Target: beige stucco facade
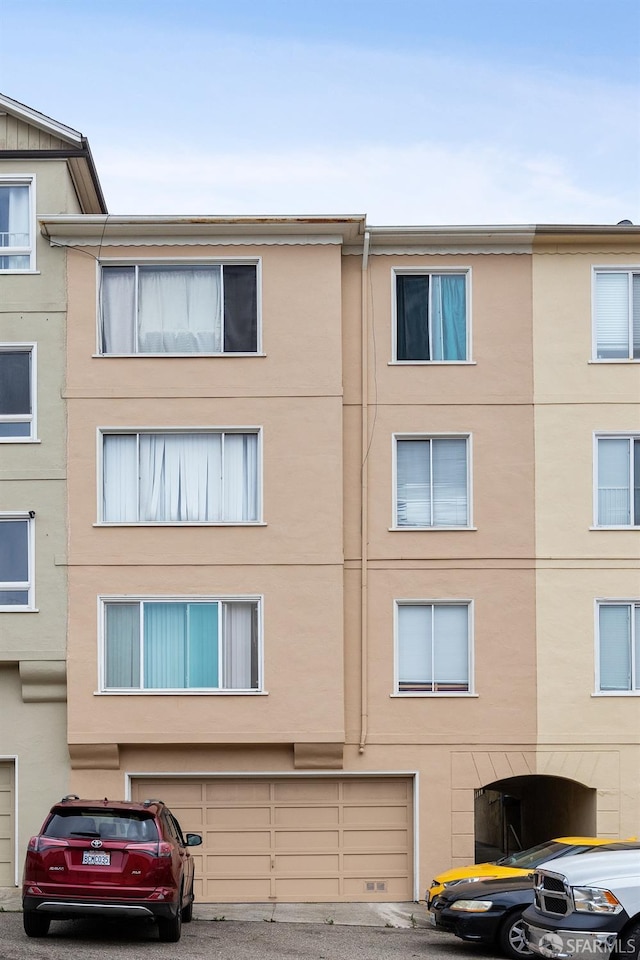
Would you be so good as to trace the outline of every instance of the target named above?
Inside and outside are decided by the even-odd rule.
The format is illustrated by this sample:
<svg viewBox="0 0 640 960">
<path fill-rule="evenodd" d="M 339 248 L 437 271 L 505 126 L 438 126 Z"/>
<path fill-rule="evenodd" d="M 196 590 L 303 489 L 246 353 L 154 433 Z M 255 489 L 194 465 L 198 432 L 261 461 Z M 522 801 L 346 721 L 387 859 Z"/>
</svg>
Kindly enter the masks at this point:
<svg viewBox="0 0 640 960">
<path fill-rule="evenodd" d="M 639 228 L 468 227 L 374 228 L 362 217 L 105 217 L 86 153 L 82 169 L 74 158 L 27 159 L 37 182 L 37 273 L 1 275 L 3 342 L 37 343 L 38 443 L 2 443 L 0 511 L 34 512 L 36 609 L 0 612 L 1 698 L 6 715 L 0 760 L 0 815 L 13 811 L 13 848 L 21 847 L 49 804 L 68 789 L 82 796 L 163 797 L 186 828 L 202 832 L 196 895 L 201 900 L 406 900 L 422 898 L 435 872 L 471 861 L 480 848 L 533 843 L 563 834 L 633 835 L 640 820 L 640 689 L 603 691 L 599 682 L 598 605 L 640 606 L 638 524 L 605 525 L 596 518 L 598 437 L 640 438 L 640 364 L 593 359 L 594 270 L 640 271 Z M 166 268 L 217 278 L 220 322 L 226 333 L 226 289 L 239 265 L 255 277 L 255 347 L 187 353 L 144 352 L 135 337 L 142 336 L 144 275 L 168 276 Z M 433 293 L 443 278 L 455 277 L 464 291 L 464 346 L 454 360 L 401 359 L 398 277 L 420 277 Z M 200 506 L 187 522 L 150 511 L 145 475 L 180 503 L 204 442 L 225 498 L 246 485 L 256 506 L 240 517 Z M 462 509 L 467 520 L 424 520 L 423 498 Z M 454 491 L 437 458 L 454 448 L 465 460 Z M 135 326 L 133 347 L 111 348 L 109 323 Z M 464 614 L 464 637 L 435 625 L 439 614 Z M 400 462 L 412 449 L 419 454 L 420 480 L 406 480 Z M 26 113 L 10 135 L 35 149 L 26 131 L 37 119 Z M 239 469 L 231 451 L 238 434 L 253 452 Z M 407 613 L 433 625 L 415 641 Z M 183 619 L 163 628 L 169 607 Z M 462 649 L 453 677 L 447 656 Z M 183 444 L 176 460 L 164 438 Z M 404 520 L 407 502 L 423 520 Z"/>
</svg>

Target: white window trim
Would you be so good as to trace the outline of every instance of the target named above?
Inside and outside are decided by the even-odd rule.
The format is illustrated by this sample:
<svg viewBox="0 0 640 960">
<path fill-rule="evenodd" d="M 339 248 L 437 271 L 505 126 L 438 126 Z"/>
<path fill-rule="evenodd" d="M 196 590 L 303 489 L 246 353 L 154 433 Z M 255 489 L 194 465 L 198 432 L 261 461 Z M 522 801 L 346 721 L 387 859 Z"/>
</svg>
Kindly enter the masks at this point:
<svg viewBox="0 0 640 960">
<path fill-rule="evenodd" d="M 217 358 L 251 357 L 264 356 L 262 349 L 262 257 L 196 257 L 190 256 L 186 258 L 137 257 L 133 258 L 102 258 L 96 261 L 96 341 L 94 357 L 102 359 L 121 358 L 148 358 L 161 359 L 184 358 L 195 359 L 200 357 Z M 101 351 L 101 300 L 102 266 L 155 266 L 153 265 L 186 267 L 193 265 L 254 265 L 256 269 L 256 352 L 182 353 L 130 353 L 124 354 L 112 353 L 106 354 Z"/>
<path fill-rule="evenodd" d="M 392 492 L 392 525 L 388 528 L 390 532 L 412 532 L 473 531 L 477 529 L 473 524 L 473 503 L 472 499 L 473 483 L 473 475 L 472 468 L 473 460 L 472 433 L 458 433 L 450 432 L 440 433 L 429 432 L 425 433 L 392 433 L 392 469 L 393 473 Z M 467 496 L 468 516 L 466 525 L 398 526 L 397 521 L 397 440 L 430 440 L 432 439 L 465 439 L 467 443 Z"/>
<path fill-rule="evenodd" d="M 18 605 L 12 604 L 6 605 L 0 604 L 0 612 L 18 613 L 23 612 L 32 612 L 36 610 L 35 603 L 35 513 L 31 511 L 0 511 L 0 520 L 27 520 L 28 574 L 29 578 L 26 588 L 28 592 L 27 605 Z M 20 589 L 13 583 L 9 581 L 4 589 Z"/>
<path fill-rule="evenodd" d="M 99 427 L 97 431 L 97 445 L 96 462 L 98 466 L 98 483 L 96 509 L 97 522 L 92 526 L 101 527 L 227 527 L 249 527 L 266 526 L 263 516 L 263 428 L 259 426 L 237 426 L 211 426 L 121 427 Z M 104 472 L 103 466 L 104 436 L 118 434 L 179 434 L 192 433 L 210 434 L 231 433 L 241 434 L 248 433 L 257 435 L 257 514 L 259 519 L 255 521 L 150 521 L 107 521 L 103 519 L 103 506 Z"/>
<path fill-rule="evenodd" d="M 387 365 L 391 366 L 456 366 L 475 365 L 472 355 L 472 267 L 468 265 L 451 265 L 443 267 L 421 266 L 403 267 L 392 267 L 391 272 L 391 359 Z M 465 275 L 466 281 L 466 360 L 397 360 L 397 313 L 396 278 L 400 275 L 416 275 L 420 276 L 431 275 L 441 276 L 446 274 Z"/>
<path fill-rule="evenodd" d="M 12 342 L 1 342 L 0 347 L 0 353 L 23 352 L 27 351 L 31 353 L 30 364 L 30 392 L 32 413 L 30 417 L 6 415 L 0 415 L 0 422 L 30 422 L 31 426 L 30 437 L 6 437 L 0 436 L 0 443 L 38 443 L 37 424 L 37 344 L 33 342 L 28 343 Z"/>
<path fill-rule="evenodd" d="M 626 357 L 628 358 L 599 358 L 597 355 L 597 329 L 596 306 L 596 276 L 600 273 L 640 273 L 640 265 L 636 264 L 625 265 L 623 264 L 617 264 L 613 265 L 592 265 L 591 287 L 592 347 L 592 351 L 590 363 L 599 364 L 640 364 L 640 358 Z"/>
<path fill-rule="evenodd" d="M 21 275 L 37 273 L 36 266 L 36 178 L 35 174 L 22 174 L 0 174 L 0 186 L 20 186 L 25 185 L 29 186 L 29 216 L 30 244 L 28 248 L 18 248 L 0 247 L 0 256 L 29 256 L 29 267 L 22 269 L 10 268 L 6 269 L 0 268 L 0 275 Z"/>
<path fill-rule="evenodd" d="M 594 690 L 592 697 L 620 697 L 627 698 L 640 697 L 640 688 L 628 690 L 600 690 L 600 622 L 599 613 L 601 606 L 612 605 L 629 605 L 634 606 L 640 604 L 640 597 L 634 598 L 596 598 L 594 605 Z"/>
<path fill-rule="evenodd" d="M 98 680 L 98 690 L 94 691 L 95 696 L 235 696 L 263 696 L 269 694 L 264 688 L 264 595 L 259 594 L 223 595 L 186 595 L 180 594 L 152 595 L 104 594 L 98 596 L 98 662 L 97 666 Z M 150 603 L 173 602 L 185 603 L 208 602 L 245 602 L 257 604 L 258 654 L 257 658 L 258 686 L 255 690 L 207 688 L 106 688 L 106 644 L 105 613 L 107 603 Z"/>
<path fill-rule="evenodd" d="M 611 432 L 597 432 L 593 434 L 593 524 L 590 528 L 591 531 L 637 531 L 640 527 L 638 524 L 609 525 L 598 524 L 598 501 L 599 497 L 598 476 L 598 441 L 601 439 L 640 439 L 640 432 L 633 431 Z M 633 498 L 633 484 L 631 487 L 631 495 Z"/>
<path fill-rule="evenodd" d="M 436 598 L 432 599 L 426 598 L 415 599 L 407 598 L 399 598 L 394 600 L 394 670 L 392 698 L 402 699 L 443 698 L 477 698 L 474 676 L 475 671 L 474 644 L 474 601 L 470 598 Z M 469 687 L 468 691 L 453 692 L 449 691 L 404 692 L 399 690 L 399 637 L 398 610 L 400 606 L 446 606 L 448 605 L 466 605 L 468 609 L 468 669 Z"/>
</svg>

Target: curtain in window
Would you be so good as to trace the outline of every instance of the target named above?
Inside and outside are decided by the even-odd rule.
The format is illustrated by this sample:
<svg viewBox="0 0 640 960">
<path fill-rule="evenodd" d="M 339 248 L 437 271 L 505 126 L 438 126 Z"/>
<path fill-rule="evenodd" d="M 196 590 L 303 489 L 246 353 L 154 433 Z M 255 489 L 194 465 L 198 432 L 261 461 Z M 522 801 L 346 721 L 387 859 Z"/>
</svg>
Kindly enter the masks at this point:
<svg viewBox="0 0 640 960">
<path fill-rule="evenodd" d="M 611 690 L 631 690 L 631 608 L 629 604 L 601 604 L 599 611 L 600 675 L 600 689 L 604 691 Z"/>
<path fill-rule="evenodd" d="M 140 603 L 127 604 L 113 603 L 105 605 L 106 688 L 138 688 L 140 684 Z"/>
<path fill-rule="evenodd" d="M 398 676 L 399 690 L 431 690 L 433 683 L 433 658 L 432 605 L 411 605 L 403 604 L 398 606 Z"/>
<path fill-rule="evenodd" d="M 397 445 L 397 526 L 430 526 L 432 522 L 431 493 L 430 440 L 398 440 Z"/>
<path fill-rule="evenodd" d="M 218 639 L 219 603 L 192 603 L 187 606 L 188 614 L 188 686 L 194 688 L 217 688 L 219 684 L 218 663 Z"/>
<path fill-rule="evenodd" d="M 434 605 L 434 632 L 436 640 L 434 647 L 434 674 L 439 690 L 468 690 L 469 681 L 468 618 L 468 607 L 464 605 Z"/>
<path fill-rule="evenodd" d="M 607 438 L 598 440 L 598 525 L 631 525 L 630 477 L 630 441 L 626 438 Z"/>
<path fill-rule="evenodd" d="M 225 689 L 257 689 L 257 639 L 255 629 L 255 603 L 224 603 L 223 656 L 223 685 Z"/>
<path fill-rule="evenodd" d="M 226 521 L 248 521 L 257 519 L 257 434 L 226 434 L 224 438 L 224 497 L 223 516 Z"/>
<path fill-rule="evenodd" d="M 136 522 L 138 518 L 138 448 L 136 435 L 114 435 L 104 435 L 103 442 L 103 519 L 108 522 Z"/>
<path fill-rule="evenodd" d="M 20 185 L 0 185 L 0 247 L 30 247 L 29 210 L 29 185 L 24 184 Z"/>
<path fill-rule="evenodd" d="M 466 360 L 466 277 L 459 275 L 433 275 L 431 279 L 431 305 L 432 311 L 431 322 L 432 360 Z"/>
<path fill-rule="evenodd" d="M 135 352 L 135 267 L 129 266 L 107 267 L 102 268 L 100 297 L 101 305 L 101 349 L 104 354 L 131 354 Z"/>
<path fill-rule="evenodd" d="M 222 351 L 221 282 L 221 266 L 162 267 L 139 267 L 138 296 L 139 351 L 145 353 L 213 353 Z"/>
<path fill-rule="evenodd" d="M 0 605 L 23 606 L 28 604 L 29 600 L 28 584 L 29 580 L 29 521 L 20 519 L 2 519 L 0 523 L 0 585 Z"/>
<path fill-rule="evenodd" d="M 187 609 L 185 603 L 163 603 L 144 603 L 144 687 L 148 689 L 171 688 L 185 688 L 187 673 L 187 651 L 186 647 Z"/>
<path fill-rule="evenodd" d="M 428 307 L 429 295 L 429 275 L 397 275 L 396 280 L 397 343 L 396 348 L 398 360 L 430 360 Z"/>
<path fill-rule="evenodd" d="M 465 439 L 440 439 L 431 441 L 433 478 L 432 485 L 433 507 L 433 525 L 466 525 L 468 521 L 467 486 L 467 444 Z"/>
<path fill-rule="evenodd" d="M 222 475 L 221 446 L 221 434 L 141 434 L 140 439 L 140 521 L 169 521 L 177 522 L 218 521 L 222 519 L 221 479 Z"/>
<path fill-rule="evenodd" d="M 597 358 L 602 359 L 629 358 L 629 274 L 625 272 L 604 272 L 596 274 L 595 304 L 597 351 Z"/>
</svg>

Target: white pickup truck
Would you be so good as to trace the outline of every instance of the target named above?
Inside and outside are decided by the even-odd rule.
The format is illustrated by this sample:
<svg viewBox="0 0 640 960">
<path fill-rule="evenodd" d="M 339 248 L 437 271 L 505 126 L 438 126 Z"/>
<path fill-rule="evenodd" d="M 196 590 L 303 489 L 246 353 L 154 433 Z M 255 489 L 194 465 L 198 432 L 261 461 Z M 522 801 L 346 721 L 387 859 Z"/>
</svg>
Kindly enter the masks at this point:
<svg viewBox="0 0 640 960">
<path fill-rule="evenodd" d="M 524 935 L 529 949 L 535 954 L 560 960 L 590 957 L 606 960 L 610 957 L 622 960 L 637 960 L 640 956 L 640 849 L 627 849 L 569 857 L 539 865 L 534 874 L 535 901 L 523 914 Z"/>
</svg>

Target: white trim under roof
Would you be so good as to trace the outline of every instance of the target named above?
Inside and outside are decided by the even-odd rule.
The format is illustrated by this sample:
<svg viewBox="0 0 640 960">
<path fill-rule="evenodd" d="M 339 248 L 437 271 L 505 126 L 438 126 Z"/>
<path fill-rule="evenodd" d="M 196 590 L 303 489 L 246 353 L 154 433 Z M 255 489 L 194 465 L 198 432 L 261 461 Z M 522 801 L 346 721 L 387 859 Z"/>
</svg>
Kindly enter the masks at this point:
<svg viewBox="0 0 640 960">
<path fill-rule="evenodd" d="M 83 135 L 74 129 L 62 124 L 31 108 L 0 93 L 0 112 L 6 112 L 55 136 L 72 142 L 82 147 Z"/>
</svg>

